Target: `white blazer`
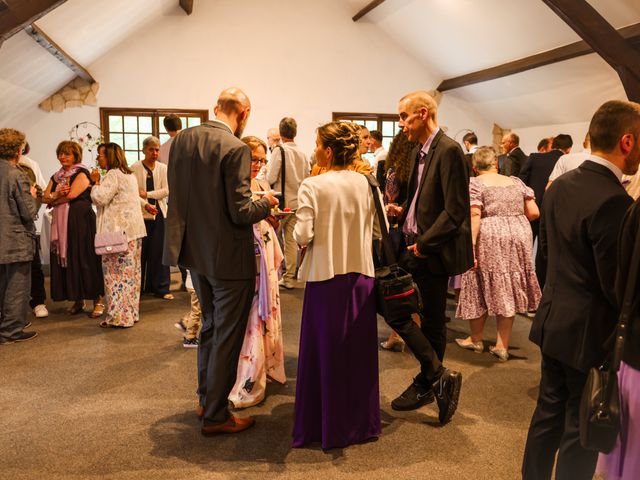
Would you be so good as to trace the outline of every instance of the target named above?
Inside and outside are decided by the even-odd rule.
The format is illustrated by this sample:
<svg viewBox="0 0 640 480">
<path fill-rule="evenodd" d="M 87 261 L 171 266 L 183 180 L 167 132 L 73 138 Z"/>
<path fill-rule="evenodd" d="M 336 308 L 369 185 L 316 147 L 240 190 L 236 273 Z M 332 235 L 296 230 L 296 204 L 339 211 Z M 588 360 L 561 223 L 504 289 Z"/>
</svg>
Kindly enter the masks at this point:
<svg viewBox="0 0 640 480">
<path fill-rule="evenodd" d="M 167 198 L 169 194 L 167 175 L 167 165 L 156 161 L 153 172 L 154 190 L 147 193 L 147 204 L 149 199 L 155 199 L 159 208 L 162 212 L 165 219 L 167 215 Z M 133 171 L 140 189 L 146 190 L 147 173 L 142 161 L 138 161 L 130 167 Z M 143 209 L 143 214 L 144 218 L 153 218 L 150 214 Z"/>
<path fill-rule="evenodd" d="M 298 209 L 296 213 L 297 221 L 294 232 L 294 238 L 300 246 L 309 246 L 299 272 L 299 279 L 307 281 L 321 281 L 330 279 L 337 275 L 351 273 L 360 273 L 370 277 L 374 277 L 374 268 L 372 254 L 372 238 L 380 238 L 380 227 L 375 211 L 373 196 L 368 182 L 364 175 L 356 172 L 344 170 L 338 171 L 331 170 L 320 175 L 307 178 L 302 182 L 298 194 Z M 378 193 L 381 203 L 383 197 Z"/>
</svg>

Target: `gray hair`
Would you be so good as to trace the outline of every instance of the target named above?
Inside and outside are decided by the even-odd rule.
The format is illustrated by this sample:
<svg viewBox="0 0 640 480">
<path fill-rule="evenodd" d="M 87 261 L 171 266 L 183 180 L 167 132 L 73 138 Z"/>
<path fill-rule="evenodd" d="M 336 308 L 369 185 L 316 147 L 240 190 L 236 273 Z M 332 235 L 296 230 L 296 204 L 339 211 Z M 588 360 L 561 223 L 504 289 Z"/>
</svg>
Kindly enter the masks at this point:
<svg viewBox="0 0 640 480">
<path fill-rule="evenodd" d="M 472 157 L 472 164 L 474 168 L 478 171 L 486 171 L 491 169 L 495 167 L 496 160 L 497 156 L 495 151 L 493 147 L 487 146 L 482 147 L 478 148 Z"/>
<path fill-rule="evenodd" d="M 153 136 L 149 136 L 144 139 L 143 144 L 143 149 L 145 149 L 150 146 L 155 146 L 160 147 L 160 141 L 157 137 Z"/>
</svg>

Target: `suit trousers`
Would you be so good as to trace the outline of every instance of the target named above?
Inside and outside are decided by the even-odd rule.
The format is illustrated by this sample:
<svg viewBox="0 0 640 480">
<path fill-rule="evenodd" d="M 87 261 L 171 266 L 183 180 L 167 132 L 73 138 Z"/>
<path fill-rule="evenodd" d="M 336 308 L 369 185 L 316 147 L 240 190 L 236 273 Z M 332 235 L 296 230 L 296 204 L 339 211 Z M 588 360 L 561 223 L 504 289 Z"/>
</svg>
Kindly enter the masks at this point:
<svg viewBox="0 0 640 480">
<path fill-rule="evenodd" d="M 581 396 L 587 377 L 587 373 L 576 370 L 548 356 L 543 353 L 538 402 L 531 421 L 526 443 L 522 468 L 523 480 L 542 480 L 551 478 L 557 451 L 556 480 L 571 480 L 592 479 L 597 462 L 598 452 L 586 450 L 579 443 L 579 408 Z"/>
<path fill-rule="evenodd" d="M 30 296 L 31 298 L 29 304 L 32 309 L 39 305 L 44 304 L 46 299 L 46 295 L 44 281 L 44 275 L 40 255 L 40 242 L 37 240 L 34 258 L 31 265 L 31 292 Z"/>
<path fill-rule="evenodd" d="M 26 318 L 30 293 L 31 275 L 31 261 L 0 264 L 0 341 L 10 339 L 23 330 L 26 324 Z"/>
<path fill-rule="evenodd" d="M 540 243 L 539 232 L 540 220 L 536 220 L 531 223 L 532 233 L 534 244 L 537 237 L 538 240 L 535 261 L 535 267 L 536 275 L 541 290 L 543 290 L 546 279 L 547 265 L 547 260 L 544 256 L 542 252 L 542 248 Z"/>
<path fill-rule="evenodd" d="M 143 238 L 141 255 L 142 285 L 141 292 L 146 293 L 152 293 L 159 296 L 169 293 L 170 289 L 170 269 L 162 263 L 165 229 L 165 223 L 162 211 L 158 208 L 158 213 L 154 220 L 145 220 L 145 224 L 147 236 Z"/>
<path fill-rule="evenodd" d="M 448 275 L 435 275 L 426 270 L 426 262 L 405 249 L 402 253 L 399 260 L 400 266 L 412 274 L 421 294 L 423 305 L 423 317 L 421 327 L 417 326 L 409 316 L 388 322 L 389 326 L 397 332 L 409 347 L 421 366 L 421 372 L 414 380 L 424 386 L 430 386 L 441 374 L 443 370 L 442 363 L 446 346 L 446 297 L 448 285 Z"/>
<path fill-rule="evenodd" d="M 203 425 L 224 423 L 230 416 L 228 409 L 228 397 L 235 383 L 238 363 L 255 289 L 255 279 L 245 280 L 221 280 L 199 274 L 191 270 L 192 281 L 200 303 L 202 320 L 202 326 L 198 351 L 198 393 L 200 405 L 204 408 Z"/>
<path fill-rule="evenodd" d="M 288 283 L 296 281 L 297 259 L 298 247 L 296 242 L 293 237 L 293 233 L 297 222 L 295 215 L 289 215 L 281 220 L 281 229 L 284 246 L 284 254 L 286 271 L 283 276 L 283 280 Z"/>
</svg>

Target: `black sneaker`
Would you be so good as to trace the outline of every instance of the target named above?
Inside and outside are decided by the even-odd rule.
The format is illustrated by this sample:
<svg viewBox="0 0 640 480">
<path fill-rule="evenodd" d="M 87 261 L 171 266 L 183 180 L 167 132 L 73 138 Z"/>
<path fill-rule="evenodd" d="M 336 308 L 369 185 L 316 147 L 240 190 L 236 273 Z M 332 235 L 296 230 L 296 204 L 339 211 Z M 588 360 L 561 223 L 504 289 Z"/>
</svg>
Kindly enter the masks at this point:
<svg viewBox="0 0 640 480">
<path fill-rule="evenodd" d="M 28 332 L 23 331 L 19 333 L 14 337 L 10 339 L 8 339 L 0 340 L 0 344 L 9 344 L 18 342 L 22 342 L 30 340 L 34 338 L 38 335 L 35 331 Z"/>
<path fill-rule="evenodd" d="M 422 406 L 434 402 L 434 393 L 432 389 L 418 384 L 414 381 L 401 395 L 392 401 L 391 405 L 393 410 L 402 411 L 414 410 Z"/>
<path fill-rule="evenodd" d="M 199 342 L 197 338 L 193 338 L 195 339 L 184 339 L 183 343 L 183 347 L 186 348 L 198 348 L 199 344 Z"/>
<path fill-rule="evenodd" d="M 462 376 L 460 372 L 455 372 L 446 368 L 441 377 L 433 385 L 433 389 L 439 410 L 439 422 L 444 425 L 450 421 L 457 408 L 461 388 Z"/>
</svg>

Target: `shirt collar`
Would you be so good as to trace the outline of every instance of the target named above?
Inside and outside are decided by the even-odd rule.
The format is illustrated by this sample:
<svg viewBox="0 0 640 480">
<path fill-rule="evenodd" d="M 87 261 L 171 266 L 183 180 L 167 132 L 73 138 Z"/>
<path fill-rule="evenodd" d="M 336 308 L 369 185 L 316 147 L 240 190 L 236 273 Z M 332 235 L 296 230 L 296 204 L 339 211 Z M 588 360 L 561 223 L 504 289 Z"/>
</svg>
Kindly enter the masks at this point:
<svg viewBox="0 0 640 480">
<path fill-rule="evenodd" d="M 425 157 L 428 153 L 431 145 L 436 135 L 440 130 L 438 126 L 428 138 L 424 144 L 421 149 L 421 152 Z"/>
<path fill-rule="evenodd" d="M 606 167 L 613 172 L 619 181 L 622 182 L 622 176 L 623 174 L 620 168 L 615 165 L 609 161 L 601 157 L 591 154 L 588 159 L 589 160 Z"/>
<path fill-rule="evenodd" d="M 212 119 L 211 122 L 216 122 L 223 125 L 228 129 L 231 134 L 233 134 L 233 131 L 229 124 L 221 120 L 217 119 Z"/>
</svg>

